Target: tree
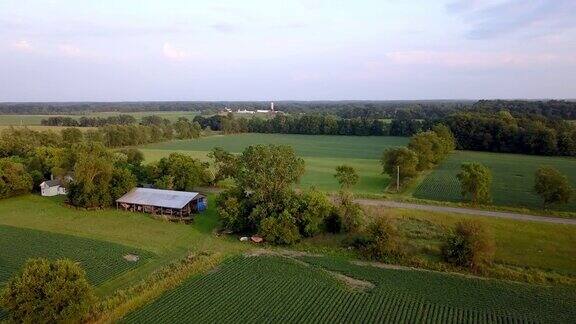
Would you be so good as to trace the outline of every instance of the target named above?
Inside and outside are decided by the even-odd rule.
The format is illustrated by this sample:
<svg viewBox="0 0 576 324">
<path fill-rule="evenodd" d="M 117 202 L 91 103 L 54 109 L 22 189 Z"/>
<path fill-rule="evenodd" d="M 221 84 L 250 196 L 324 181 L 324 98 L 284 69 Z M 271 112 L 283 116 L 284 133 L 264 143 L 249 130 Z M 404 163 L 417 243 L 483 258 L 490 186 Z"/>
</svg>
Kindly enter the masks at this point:
<svg viewBox="0 0 576 324">
<path fill-rule="evenodd" d="M 415 152 L 407 148 L 396 148 L 394 149 L 389 149 L 384 152 L 381 159 L 381 163 L 383 167 L 383 173 L 390 176 L 393 184 L 396 184 L 397 173 L 399 168 L 399 175 L 400 181 L 415 176 L 418 172 L 417 168 L 418 164 L 418 157 Z"/>
<path fill-rule="evenodd" d="M 68 199 L 72 205 L 90 208 L 109 206 L 112 200 L 109 188 L 114 168 L 109 155 L 104 152 L 86 152 L 86 154 L 80 154 L 78 160 L 74 166 L 74 174 L 73 179 L 68 187 Z"/>
<path fill-rule="evenodd" d="M 492 263 L 495 251 L 495 245 L 493 237 L 491 233 L 483 223 L 473 220 L 466 220 L 457 224 L 455 228 L 447 235 L 442 249 L 442 253 L 446 261 L 463 267 L 467 267 L 475 271 L 481 270 L 484 267 Z"/>
<path fill-rule="evenodd" d="M 187 191 L 192 191 L 196 187 L 208 184 L 213 181 L 213 177 L 208 169 L 209 165 L 206 163 L 186 155 L 178 153 L 173 153 L 157 162 L 156 169 L 157 174 L 155 176 L 156 181 L 161 179 L 169 179 L 165 177 L 171 177 L 172 186 L 174 190 Z M 168 183 L 163 180 L 162 181 L 164 184 Z"/>
<path fill-rule="evenodd" d="M 346 165 L 341 165 L 336 168 L 336 174 L 334 175 L 340 185 L 340 188 L 348 190 L 359 182 L 359 177 L 354 168 L 350 166 Z"/>
<path fill-rule="evenodd" d="M 235 176 L 238 168 L 236 156 L 220 147 L 215 147 L 209 152 L 208 157 L 212 159 L 216 168 L 216 172 L 214 182 L 217 183 L 227 178 Z"/>
<path fill-rule="evenodd" d="M 77 128 L 66 128 L 62 130 L 61 131 L 62 139 L 64 143 L 64 144 L 69 145 L 81 142 L 83 139 L 83 135 L 81 131 Z"/>
<path fill-rule="evenodd" d="M 263 219 L 260 224 L 259 232 L 266 241 L 280 245 L 287 245 L 295 243 L 300 240 L 300 234 L 291 214 L 287 211 L 283 211 L 278 217 L 268 217 Z"/>
<path fill-rule="evenodd" d="M 411 137 L 408 148 L 414 151 L 418 157 L 418 164 L 417 169 L 420 171 L 430 169 L 442 159 L 445 155 L 445 146 L 441 138 L 433 131 L 419 133 Z"/>
<path fill-rule="evenodd" d="M 137 181 L 135 177 L 130 170 L 119 167 L 114 168 L 110 182 L 109 188 L 111 200 L 111 203 L 115 203 L 113 202 L 131 190 L 136 187 Z"/>
<path fill-rule="evenodd" d="M 442 143 L 442 150 L 443 148 L 442 154 L 445 155 L 456 149 L 456 143 L 455 138 L 449 127 L 446 126 L 442 124 L 438 124 L 433 127 L 433 132 L 437 134 L 437 135 L 440 139 Z"/>
<path fill-rule="evenodd" d="M 470 201 L 474 204 L 487 204 L 491 202 L 491 188 L 492 178 L 490 170 L 484 165 L 477 163 L 463 163 L 461 166 L 461 170 L 457 175 L 458 180 L 460 181 L 461 189 L 461 194 L 465 200 L 469 195 Z"/>
<path fill-rule="evenodd" d="M 133 148 L 125 148 L 118 151 L 126 156 L 126 162 L 131 165 L 136 166 L 140 166 L 141 164 L 144 160 L 144 154 L 139 149 Z"/>
<path fill-rule="evenodd" d="M 544 208 L 552 204 L 565 204 L 569 202 L 572 193 L 572 189 L 567 177 L 554 168 L 550 167 L 541 167 L 536 171 L 535 178 L 534 191 L 542 198 L 543 202 Z"/>
<path fill-rule="evenodd" d="M 28 193 L 32 190 L 33 180 L 30 174 L 27 173 L 23 164 L 12 161 L 8 159 L 0 159 L 0 198 L 3 198 Z"/>
<path fill-rule="evenodd" d="M 46 259 L 30 259 L 25 264 L 22 270 L 9 281 L 2 295 L 0 302 L 14 322 L 31 323 L 68 323 L 81 322 L 86 316 L 95 300 L 93 290 L 86 278 L 84 270 L 76 263 L 70 260 L 64 260 L 50 261 Z"/>
<path fill-rule="evenodd" d="M 311 237 L 321 232 L 322 226 L 333 211 L 333 206 L 325 194 L 313 188 L 300 194 L 300 206 L 298 212 L 294 215 L 301 234 L 305 237 Z"/>
<path fill-rule="evenodd" d="M 299 181 L 304 172 L 304 161 L 295 155 L 293 148 L 289 146 L 263 145 L 253 145 L 245 149 L 243 153 L 239 157 L 237 174 L 235 178 L 237 184 L 247 192 L 249 192 L 255 201 L 278 202 L 278 198 L 283 199 L 286 193 L 291 191 L 291 186 Z"/>
</svg>

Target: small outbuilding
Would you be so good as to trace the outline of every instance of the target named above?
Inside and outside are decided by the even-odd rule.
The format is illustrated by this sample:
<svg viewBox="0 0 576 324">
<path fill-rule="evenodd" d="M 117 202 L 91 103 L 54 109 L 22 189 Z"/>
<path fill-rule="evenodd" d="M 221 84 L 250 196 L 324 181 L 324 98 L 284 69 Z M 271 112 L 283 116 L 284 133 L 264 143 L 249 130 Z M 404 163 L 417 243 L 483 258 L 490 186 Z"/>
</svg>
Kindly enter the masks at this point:
<svg viewBox="0 0 576 324">
<path fill-rule="evenodd" d="M 48 180 L 46 181 L 45 181 L 40 184 L 41 194 L 43 196 L 47 196 L 47 197 L 60 195 L 64 195 L 68 194 L 66 188 L 62 186 L 62 182 L 59 180 Z"/>
<path fill-rule="evenodd" d="M 207 207 L 207 197 L 197 192 L 188 192 L 147 188 L 135 188 L 120 198 L 116 200 L 116 205 L 118 209 L 137 212 L 143 212 L 162 216 L 169 219 L 186 221 L 191 220 L 194 213 L 198 213 L 204 211 Z"/>
</svg>

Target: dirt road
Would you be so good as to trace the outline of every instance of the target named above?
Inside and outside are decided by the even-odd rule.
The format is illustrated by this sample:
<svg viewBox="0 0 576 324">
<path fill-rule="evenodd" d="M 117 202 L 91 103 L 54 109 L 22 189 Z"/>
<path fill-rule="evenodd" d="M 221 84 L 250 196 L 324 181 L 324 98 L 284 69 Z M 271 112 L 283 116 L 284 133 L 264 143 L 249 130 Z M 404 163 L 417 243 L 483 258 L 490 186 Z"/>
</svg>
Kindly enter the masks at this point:
<svg viewBox="0 0 576 324">
<path fill-rule="evenodd" d="M 531 221 L 562 224 L 576 225 L 576 219 L 539 216 L 507 212 L 490 211 L 465 208 L 428 205 L 398 202 L 384 200 L 362 199 L 356 199 L 355 201 L 361 205 L 378 206 L 395 208 L 412 209 L 422 210 L 434 212 L 444 212 L 465 214 L 470 215 L 503 218 L 525 221 Z"/>
</svg>

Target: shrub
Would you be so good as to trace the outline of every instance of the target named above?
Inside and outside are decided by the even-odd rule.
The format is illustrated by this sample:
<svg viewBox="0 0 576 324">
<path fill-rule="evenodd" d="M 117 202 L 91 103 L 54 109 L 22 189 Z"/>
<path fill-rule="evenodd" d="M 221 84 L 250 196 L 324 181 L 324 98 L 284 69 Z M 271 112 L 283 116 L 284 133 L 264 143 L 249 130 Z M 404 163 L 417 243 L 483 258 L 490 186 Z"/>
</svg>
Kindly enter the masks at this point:
<svg viewBox="0 0 576 324">
<path fill-rule="evenodd" d="M 552 204 L 559 204 L 563 203 L 565 204 L 569 202 L 572 191 L 568 178 L 555 168 L 549 167 L 541 167 L 536 171 L 535 178 L 534 191 L 542 198 L 544 207 L 545 208 Z"/>
<path fill-rule="evenodd" d="M 352 194 L 348 192 L 342 191 L 340 194 L 340 204 L 337 209 L 341 223 L 341 230 L 345 232 L 350 233 L 357 232 L 361 228 L 364 218 L 364 214 L 359 204 L 354 203 Z"/>
<path fill-rule="evenodd" d="M 14 322 L 35 323 L 43 323 L 80 322 L 87 315 L 95 300 L 92 288 L 86 278 L 84 270 L 77 264 L 70 260 L 64 260 L 50 261 L 46 259 L 31 259 L 26 262 L 21 272 L 9 281 L 2 295 L 0 302 Z"/>
<path fill-rule="evenodd" d="M 353 243 L 356 248 L 360 249 L 361 253 L 366 257 L 375 260 L 388 262 L 405 256 L 406 252 L 402 245 L 399 233 L 397 229 L 393 224 L 388 217 L 379 216 L 373 222 L 368 225 L 366 230 L 360 235 L 356 237 Z"/>
<path fill-rule="evenodd" d="M 297 215 L 297 219 L 301 234 L 306 237 L 310 237 L 319 233 L 322 229 L 322 225 L 331 214 L 333 209 L 332 205 L 325 194 L 313 189 L 303 193 L 299 196 L 301 207 Z"/>
<path fill-rule="evenodd" d="M 492 263 L 495 251 L 495 245 L 493 237 L 485 225 L 478 221 L 466 220 L 457 224 L 454 230 L 447 235 L 446 240 L 442 248 L 442 253 L 445 260 L 450 263 L 460 266 L 469 268 L 474 271 L 482 270 L 486 266 Z"/>
</svg>

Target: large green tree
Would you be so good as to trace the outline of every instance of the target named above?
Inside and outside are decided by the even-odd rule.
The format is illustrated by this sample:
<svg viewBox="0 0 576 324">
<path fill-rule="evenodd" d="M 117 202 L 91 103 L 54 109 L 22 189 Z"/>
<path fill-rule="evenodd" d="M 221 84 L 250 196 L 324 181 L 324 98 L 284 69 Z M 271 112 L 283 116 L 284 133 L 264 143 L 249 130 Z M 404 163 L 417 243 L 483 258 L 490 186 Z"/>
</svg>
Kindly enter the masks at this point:
<svg viewBox="0 0 576 324">
<path fill-rule="evenodd" d="M 535 176 L 534 191 L 541 197 L 545 208 L 552 204 L 564 204 L 568 203 L 572 194 L 572 190 L 568 178 L 555 168 L 551 167 L 540 167 L 536 172 Z"/>
<path fill-rule="evenodd" d="M 442 139 L 433 131 L 419 133 L 411 137 L 408 148 L 414 151 L 418 157 L 418 164 L 417 169 L 420 171 L 430 169 L 442 159 L 445 155 L 446 147 Z"/>
<path fill-rule="evenodd" d="M 160 179 L 165 183 L 166 179 L 171 178 L 172 188 L 165 188 L 183 191 L 192 191 L 196 187 L 206 185 L 213 181 L 213 176 L 209 169 L 209 164 L 183 154 L 177 153 L 171 153 L 168 157 L 162 158 L 153 168 L 153 176 L 156 181 Z"/>
<path fill-rule="evenodd" d="M 0 299 L 0 303 L 14 322 L 19 323 L 82 323 L 96 299 L 92 288 L 88 282 L 84 271 L 79 264 L 69 260 L 50 261 L 46 259 L 32 259 L 27 261 L 22 270 L 8 282 Z"/>
<path fill-rule="evenodd" d="M 400 181 L 415 176 L 418 172 L 417 168 L 418 164 L 418 157 L 415 152 L 407 148 L 396 148 L 394 149 L 389 149 L 384 152 L 380 162 L 381 162 L 383 169 L 383 173 L 390 176 L 394 184 L 396 184 L 397 175 L 398 169 Z"/>
<path fill-rule="evenodd" d="M 23 164 L 9 160 L 11 159 L 0 159 L 0 198 L 8 197 L 22 194 L 30 192 L 32 190 L 33 180 L 31 176 L 27 173 Z"/>
<path fill-rule="evenodd" d="M 460 181 L 461 189 L 461 193 L 464 199 L 468 199 L 474 204 L 487 204 L 491 202 L 491 190 L 492 176 L 490 170 L 484 165 L 477 163 L 463 163 L 461 166 L 461 170 L 457 175 L 458 180 Z"/>
</svg>

